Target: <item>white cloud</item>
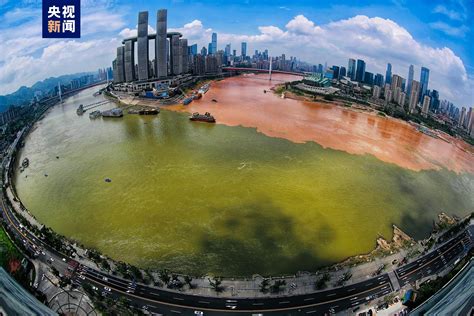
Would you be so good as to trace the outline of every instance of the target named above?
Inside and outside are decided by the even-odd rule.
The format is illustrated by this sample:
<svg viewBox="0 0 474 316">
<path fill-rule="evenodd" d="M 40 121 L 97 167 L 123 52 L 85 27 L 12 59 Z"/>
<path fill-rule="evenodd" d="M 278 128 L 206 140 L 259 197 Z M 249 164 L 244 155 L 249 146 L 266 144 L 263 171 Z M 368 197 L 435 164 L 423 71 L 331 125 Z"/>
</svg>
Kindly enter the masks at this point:
<svg viewBox="0 0 474 316">
<path fill-rule="evenodd" d="M 451 10 L 446 7 L 442 5 L 438 5 L 434 8 L 433 13 L 438 13 L 444 15 L 450 19 L 453 20 L 460 21 L 464 21 L 466 17 L 465 13 L 463 11 L 459 11 Z"/>
<path fill-rule="evenodd" d="M 41 33 L 41 19 L 40 10 L 34 9 L 25 9 L 24 21 L 18 25 L 16 20 L 20 11 L 16 10 L 9 11 L 0 17 L 2 28 L 0 32 L 0 42 L 2 42 L 2 52 L 0 56 L 0 94 L 5 94 L 13 92 L 21 86 L 30 86 L 39 80 L 43 80 L 48 77 L 77 72 L 92 71 L 102 67 L 110 65 L 115 53 L 115 49 L 109 49 L 119 45 L 119 40 L 113 37 L 104 39 L 92 39 L 98 34 L 103 34 L 102 30 L 105 28 L 109 31 L 115 31 L 124 25 L 122 16 L 96 8 L 89 14 L 82 15 L 82 38 L 78 40 L 43 39 Z"/>
<path fill-rule="evenodd" d="M 446 23 L 439 21 L 438 22 L 434 22 L 429 24 L 432 28 L 440 31 L 448 35 L 456 37 L 464 37 L 468 31 L 469 30 L 467 26 L 463 25 L 462 25 L 458 27 L 454 27 Z"/>
<path fill-rule="evenodd" d="M 125 28 L 119 32 L 119 35 L 124 38 L 132 37 L 136 37 L 137 35 L 137 25 L 134 29 L 126 28 Z M 152 26 L 148 25 L 148 34 L 156 33 L 156 31 Z"/>
</svg>

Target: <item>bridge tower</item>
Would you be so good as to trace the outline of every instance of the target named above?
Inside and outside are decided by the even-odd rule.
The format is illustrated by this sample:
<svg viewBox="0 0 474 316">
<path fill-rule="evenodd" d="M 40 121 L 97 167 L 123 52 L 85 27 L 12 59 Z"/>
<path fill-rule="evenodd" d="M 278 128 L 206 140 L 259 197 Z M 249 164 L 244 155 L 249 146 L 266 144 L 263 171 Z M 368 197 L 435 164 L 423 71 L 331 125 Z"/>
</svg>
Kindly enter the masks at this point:
<svg viewBox="0 0 474 316">
<path fill-rule="evenodd" d="M 58 82 L 58 94 L 60 102 L 62 102 L 62 94 L 60 82 Z"/>
<path fill-rule="evenodd" d="M 267 57 L 270 59 L 269 70 L 269 79 L 271 82 L 272 74 L 272 58 L 271 56 Z"/>
</svg>

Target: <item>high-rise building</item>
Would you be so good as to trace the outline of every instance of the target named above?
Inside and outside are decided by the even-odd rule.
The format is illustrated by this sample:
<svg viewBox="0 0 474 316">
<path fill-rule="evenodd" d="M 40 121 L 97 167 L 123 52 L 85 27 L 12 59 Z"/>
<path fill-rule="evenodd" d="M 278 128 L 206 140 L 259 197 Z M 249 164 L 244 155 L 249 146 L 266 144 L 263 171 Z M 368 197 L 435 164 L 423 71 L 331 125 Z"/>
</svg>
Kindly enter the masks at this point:
<svg viewBox="0 0 474 316">
<path fill-rule="evenodd" d="M 125 81 L 127 82 L 131 82 L 135 80 L 135 76 L 134 47 L 134 42 L 131 40 L 127 40 L 129 41 L 125 41 L 124 55 L 125 77 Z"/>
<path fill-rule="evenodd" d="M 187 73 L 188 71 L 188 43 L 187 39 L 181 39 L 179 40 L 180 48 L 180 56 L 181 58 L 179 63 L 180 67 L 180 73 Z"/>
<path fill-rule="evenodd" d="M 181 60 L 181 55 L 183 54 L 180 54 L 181 49 L 180 42 L 180 38 L 179 40 L 180 35 L 176 34 L 172 34 L 171 36 L 170 47 L 171 52 L 170 65 L 170 69 L 172 74 L 175 75 L 179 75 L 181 70 L 182 69 L 180 64 Z"/>
<path fill-rule="evenodd" d="M 190 56 L 194 56 L 197 55 L 197 44 L 192 44 L 194 45 L 188 46 L 188 53 Z"/>
<path fill-rule="evenodd" d="M 387 65 L 387 66 L 385 78 L 385 83 L 391 84 L 392 74 L 392 66 L 389 62 Z"/>
<path fill-rule="evenodd" d="M 246 42 L 242 42 L 241 45 L 241 55 L 244 59 L 247 55 L 247 44 Z"/>
<path fill-rule="evenodd" d="M 429 69 L 425 67 L 421 67 L 420 82 L 420 100 L 427 94 L 429 79 Z"/>
<path fill-rule="evenodd" d="M 346 76 L 346 69 L 343 65 L 342 67 L 341 65 L 339 73 L 339 77 L 341 78 Z"/>
<path fill-rule="evenodd" d="M 334 66 L 334 64 L 331 69 L 332 69 L 333 73 L 333 79 L 334 79 L 338 80 L 339 79 L 339 75 L 340 69 L 338 66 Z"/>
<path fill-rule="evenodd" d="M 468 132 L 470 136 L 470 137 L 474 138 L 474 111 L 472 107 L 470 109 L 470 113 L 468 123 Z"/>
<path fill-rule="evenodd" d="M 413 80 L 414 76 L 414 66 L 412 65 L 410 65 L 409 68 L 407 84 L 406 92 L 409 96 L 410 94 L 411 88 L 411 84 Z"/>
<path fill-rule="evenodd" d="M 380 98 L 381 91 L 381 87 L 377 85 L 375 85 L 373 89 L 373 97 L 377 99 Z"/>
<path fill-rule="evenodd" d="M 211 51 L 210 54 L 216 54 L 217 52 L 217 33 L 212 33 L 211 44 L 212 53 Z"/>
<path fill-rule="evenodd" d="M 373 73 L 369 72 L 365 72 L 364 77 L 364 83 L 368 84 L 369 85 L 373 85 L 374 82 L 374 78 Z"/>
<path fill-rule="evenodd" d="M 433 89 L 430 94 L 431 102 L 430 106 L 430 110 L 436 113 L 437 111 L 438 113 L 440 102 L 439 97 L 439 93 L 438 91 Z"/>
<path fill-rule="evenodd" d="M 399 91 L 398 93 L 398 97 L 397 102 L 399 105 L 403 107 L 405 105 L 406 99 L 406 93 L 402 91 Z"/>
<path fill-rule="evenodd" d="M 193 59 L 193 73 L 197 75 L 204 75 L 206 71 L 205 64 L 205 56 L 201 54 L 197 54 L 199 55 L 195 55 Z"/>
<path fill-rule="evenodd" d="M 148 11 L 139 12 L 138 20 L 137 39 L 137 47 L 138 69 L 138 80 L 142 81 L 149 79 L 149 55 L 148 32 Z"/>
<path fill-rule="evenodd" d="M 393 98 L 393 94 L 392 90 L 388 89 L 388 85 L 386 84 L 384 92 L 385 104 L 387 104 L 391 102 Z"/>
<path fill-rule="evenodd" d="M 374 84 L 380 87 L 383 87 L 384 83 L 384 78 L 382 74 L 378 73 L 375 76 L 374 80 Z"/>
<path fill-rule="evenodd" d="M 396 88 L 402 88 L 402 86 L 403 78 L 401 76 L 394 74 L 391 79 L 390 88 L 391 90 L 395 91 Z"/>
<path fill-rule="evenodd" d="M 155 43 L 155 65 L 156 63 L 155 73 L 157 78 L 165 78 L 168 74 L 168 53 L 167 49 L 168 45 L 167 40 L 167 9 L 160 9 L 157 13 L 157 23 Z"/>
<path fill-rule="evenodd" d="M 356 61 L 353 59 L 349 59 L 348 66 L 348 71 L 347 75 L 351 80 L 355 80 L 356 74 Z"/>
<path fill-rule="evenodd" d="M 363 82 L 365 74 L 365 66 L 366 66 L 364 61 L 360 59 L 358 59 L 357 62 L 357 66 L 356 71 L 355 80 L 359 82 Z"/>
<path fill-rule="evenodd" d="M 418 103 L 419 98 L 420 84 L 418 81 L 414 80 L 412 82 L 410 95 L 409 102 L 409 109 L 410 113 L 414 113 L 415 110 Z"/>
<path fill-rule="evenodd" d="M 463 124 L 466 117 L 466 107 L 462 107 L 461 112 L 459 117 L 458 126 L 459 127 L 463 127 Z"/>
<path fill-rule="evenodd" d="M 117 47 L 116 65 L 116 69 L 114 69 L 114 73 L 116 73 L 116 83 L 121 83 L 125 81 L 125 76 L 124 57 L 124 46 Z"/>
<path fill-rule="evenodd" d="M 429 110 L 430 102 L 431 101 L 429 96 L 427 95 L 425 95 L 423 99 L 422 111 L 421 113 L 423 117 L 427 117 L 428 115 Z"/>
<path fill-rule="evenodd" d="M 226 45 L 225 48 L 225 56 L 227 57 L 231 55 L 231 45 L 230 43 Z"/>
<path fill-rule="evenodd" d="M 204 47 L 202 47 L 201 51 L 201 55 L 204 56 L 208 55 L 207 54 L 207 49 Z"/>
</svg>

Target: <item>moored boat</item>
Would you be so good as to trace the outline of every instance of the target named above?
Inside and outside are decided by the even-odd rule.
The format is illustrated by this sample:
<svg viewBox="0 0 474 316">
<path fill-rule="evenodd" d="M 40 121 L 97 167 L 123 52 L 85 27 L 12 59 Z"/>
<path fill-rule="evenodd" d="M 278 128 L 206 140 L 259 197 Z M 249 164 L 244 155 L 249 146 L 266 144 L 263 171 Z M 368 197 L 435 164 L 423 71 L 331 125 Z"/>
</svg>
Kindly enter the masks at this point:
<svg viewBox="0 0 474 316">
<path fill-rule="evenodd" d="M 142 109 L 138 111 L 138 114 L 141 115 L 157 115 L 159 113 L 159 109 L 153 109 L 149 108 L 151 109 Z"/>
<path fill-rule="evenodd" d="M 197 112 L 195 112 L 188 118 L 192 121 L 200 121 L 210 123 L 215 123 L 216 121 L 214 117 L 208 112 L 207 112 L 204 114 L 200 114 Z"/>
<path fill-rule="evenodd" d="M 77 114 L 79 115 L 83 115 L 83 114 L 85 111 L 83 105 L 84 104 L 80 104 L 80 105 L 76 111 Z"/>
<path fill-rule="evenodd" d="M 193 97 L 187 97 L 189 98 L 185 98 L 182 103 L 184 104 L 182 105 L 187 105 L 191 103 L 193 101 Z"/>
<path fill-rule="evenodd" d="M 92 120 L 93 119 L 97 118 L 101 116 L 101 112 L 99 110 L 95 110 L 97 111 L 94 111 L 90 113 L 89 112 L 89 116 Z"/>
<path fill-rule="evenodd" d="M 118 108 L 114 108 L 114 109 L 103 111 L 101 113 L 102 117 L 123 117 L 123 113 L 122 109 Z"/>
</svg>

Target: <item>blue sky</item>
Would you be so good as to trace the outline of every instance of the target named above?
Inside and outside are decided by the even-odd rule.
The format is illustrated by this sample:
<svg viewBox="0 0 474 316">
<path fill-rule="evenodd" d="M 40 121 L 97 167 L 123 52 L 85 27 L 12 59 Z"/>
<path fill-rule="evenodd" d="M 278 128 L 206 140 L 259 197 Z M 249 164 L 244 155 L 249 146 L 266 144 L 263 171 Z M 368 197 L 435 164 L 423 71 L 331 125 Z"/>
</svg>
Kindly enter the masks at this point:
<svg viewBox="0 0 474 316">
<path fill-rule="evenodd" d="M 473 92 L 474 64 L 472 20 L 474 11 L 474 2 L 470 0 L 434 1 L 279 1 L 191 1 L 185 0 L 161 1 L 82 0 L 83 36 L 80 40 L 41 40 L 40 0 L 15 1 L 11 0 L 0 0 L 0 40 L 5 43 L 17 44 L 15 48 L 8 48 L 0 59 L 0 94 L 13 91 L 23 84 L 30 85 L 40 78 L 79 70 L 95 70 L 91 67 L 109 66 L 115 52 L 115 47 L 122 37 L 135 32 L 138 10 L 150 10 L 150 28 L 155 28 L 154 17 L 158 8 L 168 8 L 168 26 L 182 32 L 189 40 L 190 45 L 195 42 L 201 47 L 208 42 L 213 31 L 218 32 L 218 47 L 222 49 L 228 41 L 239 51 L 239 43 L 244 40 L 248 42 L 249 50 L 268 48 L 273 55 L 284 53 L 288 56 L 294 55 L 307 62 L 347 65 L 347 58 L 364 58 L 368 64 L 368 71 L 384 73 L 386 63 L 391 61 L 395 72 L 406 78 L 409 64 L 415 64 L 415 78 L 419 77 L 419 68 L 424 65 L 431 69 L 430 88 L 440 89 L 441 97 L 449 99 L 461 106 L 474 106 Z M 74 53 L 82 54 L 79 58 Z"/>
</svg>

